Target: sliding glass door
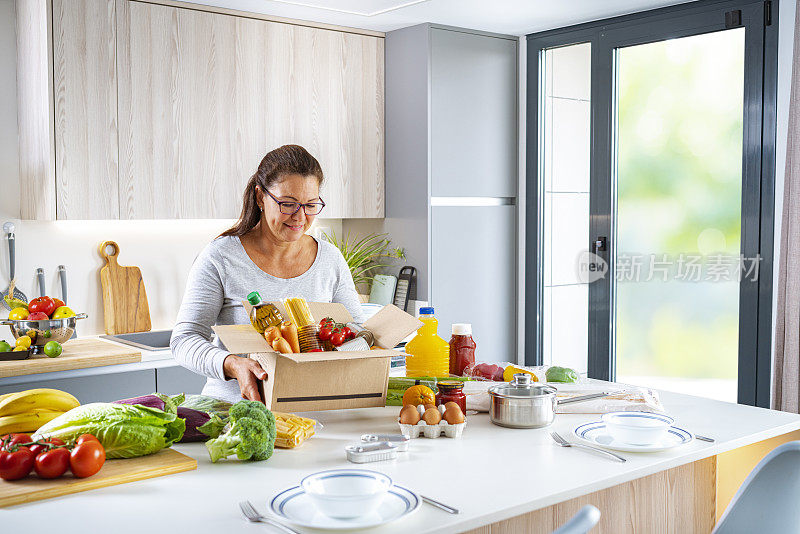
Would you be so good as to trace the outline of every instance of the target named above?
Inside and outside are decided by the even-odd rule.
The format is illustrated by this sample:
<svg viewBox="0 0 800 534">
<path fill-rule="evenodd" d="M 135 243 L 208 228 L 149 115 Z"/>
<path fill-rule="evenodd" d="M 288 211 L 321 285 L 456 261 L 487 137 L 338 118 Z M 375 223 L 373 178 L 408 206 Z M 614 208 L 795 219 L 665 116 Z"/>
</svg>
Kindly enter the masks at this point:
<svg viewBox="0 0 800 534">
<path fill-rule="evenodd" d="M 526 298 L 528 318 L 534 310 L 539 320 L 525 331 L 527 362 L 572 366 L 592 377 L 764 406 L 769 399 L 774 121 L 775 34 L 769 2 L 696 2 L 689 4 L 528 36 L 528 214 L 528 260 Z"/>
</svg>

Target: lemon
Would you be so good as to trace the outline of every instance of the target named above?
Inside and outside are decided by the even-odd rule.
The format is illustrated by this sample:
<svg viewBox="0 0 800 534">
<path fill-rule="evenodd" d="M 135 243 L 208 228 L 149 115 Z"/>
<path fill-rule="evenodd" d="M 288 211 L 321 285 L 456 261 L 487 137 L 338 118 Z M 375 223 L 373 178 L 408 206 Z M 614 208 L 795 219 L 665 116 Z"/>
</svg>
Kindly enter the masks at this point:
<svg viewBox="0 0 800 534">
<path fill-rule="evenodd" d="M 29 349 L 26 347 L 22 346 L 18 346 L 14 348 L 13 351 L 26 351 Z"/>
<path fill-rule="evenodd" d="M 22 348 L 22 350 L 27 350 L 31 345 L 32 341 L 30 337 L 26 336 L 19 336 L 21 337 L 17 338 L 15 344 L 17 348 L 23 347 Z"/>
<path fill-rule="evenodd" d="M 28 318 L 30 312 L 26 308 L 22 307 L 17 307 L 12 310 L 9 314 L 9 320 L 24 320 Z"/>
</svg>

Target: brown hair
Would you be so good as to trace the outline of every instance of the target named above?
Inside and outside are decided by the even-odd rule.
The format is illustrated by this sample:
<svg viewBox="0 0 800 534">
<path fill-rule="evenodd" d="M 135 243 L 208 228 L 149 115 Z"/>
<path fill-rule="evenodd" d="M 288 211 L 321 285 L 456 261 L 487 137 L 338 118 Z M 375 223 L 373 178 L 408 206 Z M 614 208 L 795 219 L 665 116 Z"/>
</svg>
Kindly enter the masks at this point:
<svg viewBox="0 0 800 534">
<path fill-rule="evenodd" d="M 243 206 L 239 219 L 234 226 L 224 232 L 219 236 L 240 236 L 244 235 L 256 227 L 262 217 L 257 201 L 257 186 L 266 191 L 269 187 L 278 182 L 287 174 L 296 174 L 316 177 L 321 185 L 324 177 L 320 164 L 306 149 L 298 145 L 284 145 L 267 153 L 260 163 L 256 172 L 252 175 L 245 188 L 243 199 Z"/>
</svg>

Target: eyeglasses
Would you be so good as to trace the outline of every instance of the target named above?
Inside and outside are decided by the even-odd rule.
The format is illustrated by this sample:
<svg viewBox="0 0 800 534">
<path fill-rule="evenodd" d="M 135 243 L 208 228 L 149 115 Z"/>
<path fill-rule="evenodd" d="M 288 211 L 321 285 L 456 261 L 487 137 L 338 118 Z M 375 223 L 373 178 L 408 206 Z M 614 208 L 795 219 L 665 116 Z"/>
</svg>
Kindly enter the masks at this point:
<svg viewBox="0 0 800 534">
<path fill-rule="evenodd" d="M 293 215 L 299 211 L 302 207 L 306 215 L 316 215 L 320 213 L 325 206 L 324 201 L 320 198 L 319 202 L 302 203 L 290 201 L 280 201 L 271 193 L 265 189 L 263 190 L 277 203 L 282 214 Z"/>
</svg>

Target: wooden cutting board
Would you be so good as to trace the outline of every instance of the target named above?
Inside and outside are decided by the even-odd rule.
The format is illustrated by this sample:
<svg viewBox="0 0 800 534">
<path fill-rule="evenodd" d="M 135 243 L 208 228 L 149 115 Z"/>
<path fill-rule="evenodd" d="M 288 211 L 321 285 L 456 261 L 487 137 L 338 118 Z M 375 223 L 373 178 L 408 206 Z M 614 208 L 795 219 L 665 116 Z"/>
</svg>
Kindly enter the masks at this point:
<svg viewBox="0 0 800 534">
<path fill-rule="evenodd" d="M 32 475 L 16 481 L 0 481 L 0 508 L 105 487 L 171 474 L 193 470 L 197 468 L 196 460 L 171 449 L 163 449 L 157 453 L 137 458 L 107 460 L 99 472 L 91 477 L 80 479 L 68 474 L 58 479 L 44 480 Z"/>
<path fill-rule="evenodd" d="M 105 333 L 111 335 L 115 334 L 150 331 L 151 327 L 151 321 L 146 293 L 140 269 L 134 266 L 122 266 L 118 264 L 119 246 L 115 241 L 105 241 L 99 245 L 99 253 L 106 261 L 106 265 L 101 268 L 100 273 L 103 297 Z M 113 252 L 108 254 L 107 247 L 113 248 Z"/>
<path fill-rule="evenodd" d="M 50 358 L 42 354 L 34 355 L 25 360 L 0 361 L 0 378 L 58 371 L 140 362 L 142 354 L 138 349 L 108 342 L 100 339 L 92 338 L 79 339 L 68 340 L 63 345 L 63 352 L 58 358 Z"/>
</svg>

